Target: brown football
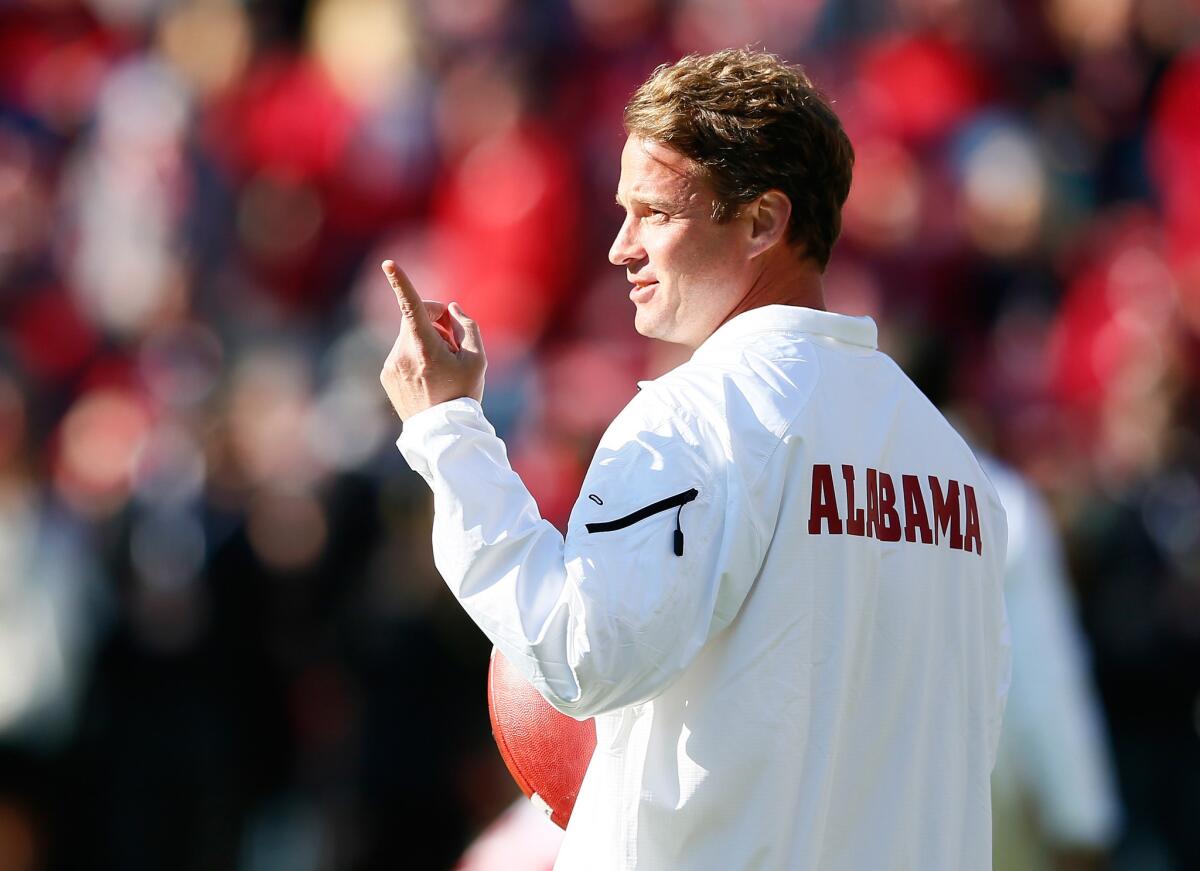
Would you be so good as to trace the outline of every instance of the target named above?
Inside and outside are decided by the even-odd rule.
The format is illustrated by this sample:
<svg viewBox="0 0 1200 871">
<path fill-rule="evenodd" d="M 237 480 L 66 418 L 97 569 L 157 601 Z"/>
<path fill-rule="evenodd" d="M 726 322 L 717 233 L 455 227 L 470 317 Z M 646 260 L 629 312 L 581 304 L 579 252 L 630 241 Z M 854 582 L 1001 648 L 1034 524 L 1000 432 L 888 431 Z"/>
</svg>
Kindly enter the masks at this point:
<svg viewBox="0 0 1200 871">
<path fill-rule="evenodd" d="M 541 695 L 497 650 L 493 648 L 488 677 L 488 700 L 493 736 L 508 770 L 526 796 L 542 809 L 556 825 L 565 830 L 597 742 L 594 720 L 578 721 L 554 709 Z"/>
</svg>

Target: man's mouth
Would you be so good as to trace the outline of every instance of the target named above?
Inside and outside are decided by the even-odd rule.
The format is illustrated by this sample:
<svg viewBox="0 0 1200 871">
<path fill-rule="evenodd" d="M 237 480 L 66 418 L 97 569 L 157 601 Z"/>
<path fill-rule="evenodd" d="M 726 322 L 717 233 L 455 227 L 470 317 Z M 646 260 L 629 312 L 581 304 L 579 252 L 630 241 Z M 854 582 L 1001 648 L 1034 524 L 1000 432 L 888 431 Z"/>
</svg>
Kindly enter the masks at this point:
<svg viewBox="0 0 1200 871">
<path fill-rule="evenodd" d="M 636 282 L 629 295 L 630 298 L 635 304 L 647 301 L 652 297 L 655 289 L 658 285 L 657 281 L 651 282 Z"/>
</svg>

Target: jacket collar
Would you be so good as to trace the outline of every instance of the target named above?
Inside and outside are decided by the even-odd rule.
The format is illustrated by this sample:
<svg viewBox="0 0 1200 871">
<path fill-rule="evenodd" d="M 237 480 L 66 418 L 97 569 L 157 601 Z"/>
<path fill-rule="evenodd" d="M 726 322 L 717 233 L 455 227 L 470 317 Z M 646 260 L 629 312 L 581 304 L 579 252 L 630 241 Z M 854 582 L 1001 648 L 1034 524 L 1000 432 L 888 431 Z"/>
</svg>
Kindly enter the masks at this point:
<svg viewBox="0 0 1200 871">
<path fill-rule="evenodd" d="M 744 312 L 722 325 L 697 348 L 696 355 L 715 348 L 741 344 L 749 336 L 765 333 L 805 333 L 828 337 L 838 341 L 871 349 L 877 348 L 877 326 L 871 317 L 854 317 L 802 307 L 785 305 L 767 305 Z"/>
</svg>

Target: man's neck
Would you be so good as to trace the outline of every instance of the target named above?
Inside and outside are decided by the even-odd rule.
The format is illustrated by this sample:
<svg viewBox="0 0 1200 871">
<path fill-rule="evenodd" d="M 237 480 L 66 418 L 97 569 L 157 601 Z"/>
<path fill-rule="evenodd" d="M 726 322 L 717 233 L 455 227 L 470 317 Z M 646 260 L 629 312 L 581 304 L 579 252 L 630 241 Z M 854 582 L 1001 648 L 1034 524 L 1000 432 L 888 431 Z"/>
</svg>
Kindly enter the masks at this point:
<svg viewBox="0 0 1200 871">
<path fill-rule="evenodd" d="M 822 275 L 811 260 L 798 261 L 792 251 L 772 251 L 765 257 L 769 258 L 758 271 L 748 290 L 734 306 L 721 323 L 727 322 L 740 314 L 752 309 L 775 304 L 807 307 L 819 310 L 825 310 Z"/>
</svg>

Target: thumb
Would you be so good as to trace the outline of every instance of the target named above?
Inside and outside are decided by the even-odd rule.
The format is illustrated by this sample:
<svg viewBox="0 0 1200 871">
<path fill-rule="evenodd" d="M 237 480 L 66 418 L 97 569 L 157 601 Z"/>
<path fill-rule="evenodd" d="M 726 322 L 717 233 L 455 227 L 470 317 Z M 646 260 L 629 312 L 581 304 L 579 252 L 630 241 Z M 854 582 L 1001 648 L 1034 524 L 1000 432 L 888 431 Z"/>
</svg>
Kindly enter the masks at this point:
<svg viewBox="0 0 1200 871">
<path fill-rule="evenodd" d="M 457 302 L 451 302 L 449 308 L 450 314 L 461 328 L 462 332 L 460 344 L 462 348 L 474 354 L 484 354 L 481 334 L 477 323 L 466 315 Z"/>
</svg>

